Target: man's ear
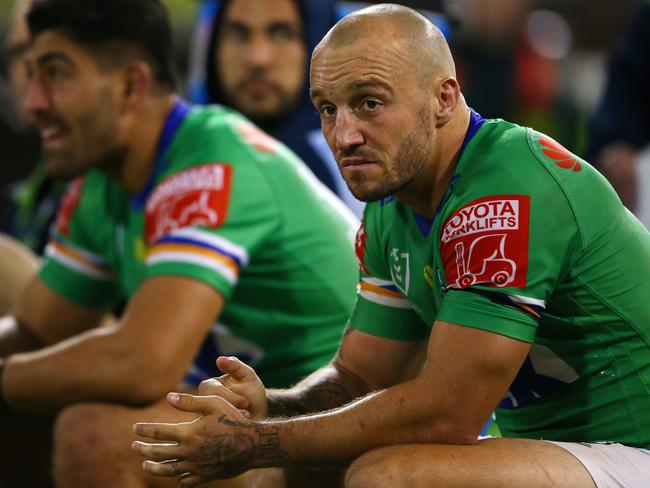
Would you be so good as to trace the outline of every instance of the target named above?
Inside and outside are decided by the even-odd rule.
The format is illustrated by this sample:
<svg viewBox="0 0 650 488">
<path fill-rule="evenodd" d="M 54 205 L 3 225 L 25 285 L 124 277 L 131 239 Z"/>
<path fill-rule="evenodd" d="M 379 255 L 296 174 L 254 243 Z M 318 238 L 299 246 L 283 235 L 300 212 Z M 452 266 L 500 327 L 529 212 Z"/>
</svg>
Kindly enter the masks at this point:
<svg viewBox="0 0 650 488">
<path fill-rule="evenodd" d="M 123 69 L 123 89 L 122 98 L 127 109 L 135 109 L 149 93 L 153 80 L 153 73 L 150 65 L 142 61 L 136 60 L 129 62 Z"/>
<path fill-rule="evenodd" d="M 461 96 L 460 87 L 458 81 L 452 77 L 447 77 L 440 80 L 436 87 L 437 108 L 435 112 L 436 126 L 440 127 L 449 121 L 452 117 L 454 113 Z"/>
</svg>

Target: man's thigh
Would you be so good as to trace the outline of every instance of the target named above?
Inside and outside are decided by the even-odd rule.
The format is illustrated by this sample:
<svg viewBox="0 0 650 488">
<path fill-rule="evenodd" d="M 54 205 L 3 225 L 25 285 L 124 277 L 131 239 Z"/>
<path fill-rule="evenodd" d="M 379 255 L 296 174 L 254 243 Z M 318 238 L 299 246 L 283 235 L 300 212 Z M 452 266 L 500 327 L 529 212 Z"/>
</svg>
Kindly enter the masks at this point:
<svg viewBox="0 0 650 488">
<path fill-rule="evenodd" d="M 570 453 L 554 444 L 534 440 L 501 438 L 481 440 L 475 445 L 413 445 L 393 446 L 374 450 L 362 456 L 352 464 L 346 477 L 346 488 L 386 487 L 399 488 L 422 488 L 434 486 L 441 488 L 501 488 L 505 486 L 512 488 L 548 488 L 553 487 L 596 488 L 592 478 L 580 462 Z"/>
<path fill-rule="evenodd" d="M 136 437 L 131 428 L 135 422 L 182 422 L 191 421 L 196 418 L 196 414 L 178 411 L 170 406 L 165 399 L 155 404 L 141 408 L 99 403 L 74 405 L 65 409 L 57 420 L 54 435 L 55 439 L 54 470 L 57 486 L 146 486 L 152 488 L 176 487 L 178 477 L 169 478 L 155 477 L 145 472 L 141 467 L 143 459 L 130 447 Z M 243 477 L 201 486 L 220 488 L 238 488 L 243 486 Z"/>
</svg>

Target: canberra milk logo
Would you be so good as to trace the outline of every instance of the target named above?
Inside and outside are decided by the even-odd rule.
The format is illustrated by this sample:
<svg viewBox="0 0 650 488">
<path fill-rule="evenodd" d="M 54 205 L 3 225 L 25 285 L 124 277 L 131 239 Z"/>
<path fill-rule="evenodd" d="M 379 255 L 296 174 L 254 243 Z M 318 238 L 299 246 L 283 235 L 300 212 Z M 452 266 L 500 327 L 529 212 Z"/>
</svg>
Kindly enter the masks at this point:
<svg viewBox="0 0 650 488">
<path fill-rule="evenodd" d="M 390 254 L 391 260 L 390 269 L 394 284 L 405 294 L 408 293 L 410 281 L 409 260 L 410 262 L 409 254 L 404 252 L 400 252 L 398 248 L 393 248 Z"/>
<path fill-rule="evenodd" d="M 451 219 L 447 222 L 444 228 L 441 239 L 443 243 L 465 236 L 481 232 L 505 230 L 516 230 L 519 226 L 519 201 L 516 199 L 493 199 L 464 207 L 454 214 Z"/>
</svg>

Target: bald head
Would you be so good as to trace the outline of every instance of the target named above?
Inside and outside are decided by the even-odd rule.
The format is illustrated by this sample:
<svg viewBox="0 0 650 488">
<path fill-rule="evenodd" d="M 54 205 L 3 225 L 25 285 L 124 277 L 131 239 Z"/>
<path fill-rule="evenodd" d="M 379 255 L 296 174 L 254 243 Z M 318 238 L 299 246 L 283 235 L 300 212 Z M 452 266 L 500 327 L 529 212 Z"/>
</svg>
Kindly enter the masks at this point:
<svg viewBox="0 0 650 488">
<path fill-rule="evenodd" d="M 398 46 L 413 65 L 417 67 L 425 78 L 444 76 L 455 77 L 455 66 L 449 47 L 441 31 L 427 18 L 413 9 L 395 4 L 378 4 L 352 13 L 343 18 L 333 27 L 316 47 L 312 58 L 317 58 L 322 52 L 340 47 L 349 47 L 358 42 L 363 42 L 366 46 L 375 45 L 379 51 L 389 44 Z"/>
</svg>

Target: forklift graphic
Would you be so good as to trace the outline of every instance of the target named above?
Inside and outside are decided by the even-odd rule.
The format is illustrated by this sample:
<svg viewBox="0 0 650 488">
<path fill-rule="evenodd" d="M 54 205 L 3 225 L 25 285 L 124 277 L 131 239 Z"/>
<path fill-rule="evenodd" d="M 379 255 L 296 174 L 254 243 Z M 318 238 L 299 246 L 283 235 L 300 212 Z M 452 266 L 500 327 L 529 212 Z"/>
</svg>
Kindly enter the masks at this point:
<svg viewBox="0 0 650 488">
<path fill-rule="evenodd" d="M 457 277 L 456 284 L 458 288 L 465 288 L 476 283 L 491 283 L 499 287 L 503 287 L 514 281 L 517 267 L 515 261 L 505 257 L 504 249 L 507 234 L 493 234 L 479 237 L 472 242 L 465 262 L 465 249 L 462 241 L 455 245 Z"/>
<path fill-rule="evenodd" d="M 187 195 L 182 195 L 164 203 L 163 207 L 160 212 L 160 216 L 156 223 L 155 235 L 157 239 L 185 225 L 194 225 L 217 226 L 219 219 L 219 214 L 210 206 L 210 190 L 205 190 L 200 193 L 198 198 L 185 207 L 182 206 L 183 202 Z M 192 194 L 189 196 L 193 197 L 196 195 Z M 177 216 L 177 214 L 180 207 L 180 212 Z"/>
</svg>

